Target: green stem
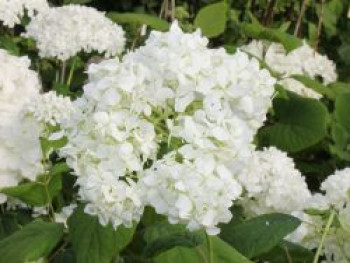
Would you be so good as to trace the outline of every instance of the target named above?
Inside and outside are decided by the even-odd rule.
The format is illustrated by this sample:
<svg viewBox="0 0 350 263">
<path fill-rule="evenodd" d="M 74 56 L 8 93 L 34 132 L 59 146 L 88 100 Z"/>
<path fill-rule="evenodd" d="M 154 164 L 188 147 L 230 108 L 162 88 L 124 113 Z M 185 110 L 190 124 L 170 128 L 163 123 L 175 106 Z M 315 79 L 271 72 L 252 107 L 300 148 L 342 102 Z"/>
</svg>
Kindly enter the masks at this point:
<svg viewBox="0 0 350 263">
<path fill-rule="evenodd" d="M 60 80 L 61 84 L 63 84 L 65 79 L 66 67 L 66 61 L 62 61 L 61 72 Z"/>
<path fill-rule="evenodd" d="M 214 263 L 214 259 L 213 246 L 211 238 L 207 233 L 206 235 L 207 243 L 209 258 L 209 263 Z"/>
<path fill-rule="evenodd" d="M 298 37 L 302 21 L 302 19 L 307 8 L 307 6 L 309 2 L 309 0 L 303 0 L 301 8 L 297 21 L 296 26 L 294 32 L 294 36 L 297 36 Z"/>
<path fill-rule="evenodd" d="M 330 228 L 333 222 L 336 212 L 333 208 L 327 222 L 322 235 L 320 244 L 319 245 L 314 258 L 313 263 L 317 263 L 319 262 L 319 258 L 322 252 L 322 250 L 326 237 L 328 234 L 330 230 Z"/>
<path fill-rule="evenodd" d="M 67 86 L 70 87 L 74 73 L 75 68 L 76 64 L 76 59 L 77 61 L 76 57 L 74 57 L 73 62 L 71 66 L 67 82 Z"/>
</svg>

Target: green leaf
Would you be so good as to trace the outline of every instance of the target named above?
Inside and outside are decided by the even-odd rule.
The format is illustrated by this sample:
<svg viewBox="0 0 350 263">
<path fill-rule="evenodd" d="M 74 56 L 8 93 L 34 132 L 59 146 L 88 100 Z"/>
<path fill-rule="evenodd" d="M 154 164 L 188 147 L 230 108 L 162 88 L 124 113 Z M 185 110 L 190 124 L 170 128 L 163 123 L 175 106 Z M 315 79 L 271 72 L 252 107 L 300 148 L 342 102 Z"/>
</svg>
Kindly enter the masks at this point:
<svg viewBox="0 0 350 263">
<path fill-rule="evenodd" d="M 210 238 L 212 242 L 214 255 L 214 262 L 221 263 L 252 263 L 252 261 L 251 261 L 238 252 L 235 248 L 231 246 L 227 243 L 219 238 L 214 236 L 215 237 L 210 237 Z"/>
<path fill-rule="evenodd" d="M 103 226 L 100 224 L 97 217 L 84 213 L 84 208 L 81 206 L 75 210 L 72 216 L 68 219 L 69 235 L 78 263 L 110 263 L 113 258 L 131 241 L 135 228 L 125 229 L 127 228 L 119 227 L 116 232 L 111 225 Z"/>
<path fill-rule="evenodd" d="M 295 230 L 300 224 L 300 220 L 289 215 L 275 213 L 273 214 L 268 214 L 256 217 L 236 225 L 232 227 L 230 232 L 226 231 L 221 234 L 221 237 L 227 242 L 248 258 L 251 258 L 267 252 L 277 245 L 284 237 Z"/>
<path fill-rule="evenodd" d="M 276 122 L 273 124 L 262 128 L 259 132 L 259 136 L 260 144 L 264 145 L 273 145 L 287 152 L 298 152 L 316 144 L 326 136 L 327 132 L 328 111 L 322 103 L 316 100 L 306 98 L 302 98 L 298 96 L 290 96 L 289 99 L 276 98 L 273 102 L 273 106 L 275 113 Z"/>
<path fill-rule="evenodd" d="M 147 243 L 146 247 L 144 249 L 144 255 L 147 257 L 152 257 L 160 253 L 170 249 L 177 246 L 186 247 L 195 247 L 201 245 L 205 240 L 205 234 L 202 232 L 190 232 L 182 225 L 172 225 L 165 221 L 154 224 L 147 228 L 145 232 L 145 239 Z"/>
<path fill-rule="evenodd" d="M 350 94 L 343 94 L 338 96 L 337 96 L 335 104 L 335 113 L 334 111 L 335 118 L 337 122 L 338 123 L 345 128 L 350 135 Z"/>
<path fill-rule="evenodd" d="M 327 88 L 328 88 L 333 91 L 334 94 L 338 95 L 346 93 L 350 93 L 350 83 L 338 82 L 334 82 L 329 84 L 328 84 Z"/>
<path fill-rule="evenodd" d="M 0 239 L 2 239 L 8 236 L 17 230 L 18 230 L 18 224 L 16 216 L 14 214 L 10 214 L 6 213 L 7 214 L 0 214 Z"/>
<path fill-rule="evenodd" d="M 0 38 L 0 48 L 7 50 L 10 53 L 14 55 L 19 55 L 20 51 L 16 43 L 13 38 L 2 36 Z"/>
<path fill-rule="evenodd" d="M 195 27 L 200 28 L 204 36 L 211 37 L 215 37 L 221 34 L 225 31 L 227 18 L 227 6 L 225 2 L 226 1 L 222 1 L 214 4 L 207 5 L 200 10 L 197 15 L 194 22 Z"/>
<path fill-rule="evenodd" d="M 332 124 L 332 138 L 334 142 L 334 145 L 331 145 L 330 148 L 331 152 L 343 160 L 350 161 L 350 119 L 349 121 L 350 108 L 349 104 L 350 98 L 350 93 L 343 93 L 345 94 L 338 95 L 336 99 L 335 105 L 334 116 L 335 121 Z"/>
<path fill-rule="evenodd" d="M 37 220 L 25 226 L 20 230 L 16 232 L 10 236 L 0 241 L 0 263 L 22 263 L 28 261 L 33 261 L 48 255 L 58 243 L 61 239 L 63 235 L 63 225 L 54 223 L 50 223 L 39 220 Z"/>
<path fill-rule="evenodd" d="M 313 253 L 309 250 L 303 247 L 293 243 L 285 241 L 283 241 L 268 253 L 263 255 L 259 257 L 260 260 L 265 261 L 271 263 L 292 262 L 295 263 L 311 263 L 313 259 Z"/>
<path fill-rule="evenodd" d="M 208 262 L 209 256 L 208 245 L 205 241 L 201 246 L 194 248 L 188 248 L 176 247 L 169 250 L 161 254 L 154 259 L 154 263 L 179 263 L 177 262 L 186 263 L 199 263 Z M 248 259 L 242 255 L 235 249 L 225 242 L 216 236 L 209 237 L 212 244 L 214 263 L 253 263 Z"/>
<path fill-rule="evenodd" d="M 202 251 L 198 248 L 191 248 L 175 247 L 163 253 L 162 253 L 153 260 L 154 263 L 179 263 L 177 262 L 186 263 L 201 263 L 206 262 L 207 255 Z"/>
<path fill-rule="evenodd" d="M 14 187 L 9 187 L 0 189 L 0 192 L 13 197 L 17 198 L 22 201 L 28 204 L 36 206 L 42 206 L 46 205 L 59 193 L 62 188 L 62 174 L 70 170 L 65 163 L 58 163 L 51 168 L 50 172 L 46 175 L 42 175 L 38 177 L 37 181 L 24 183 L 18 186 Z"/>
<path fill-rule="evenodd" d="M 240 26 L 245 35 L 248 37 L 259 39 L 269 40 L 269 41 L 281 43 L 287 51 L 290 51 L 299 47 L 302 45 L 302 40 L 294 36 L 288 34 L 278 29 L 266 28 L 262 26 L 257 24 L 241 23 Z"/>
<path fill-rule="evenodd" d="M 52 263 L 76 263 L 75 256 L 71 248 L 70 248 L 63 251 L 55 257 Z"/>
<path fill-rule="evenodd" d="M 108 17 L 115 22 L 123 24 L 130 24 L 128 23 L 142 25 L 144 24 L 148 26 L 153 29 L 160 31 L 167 31 L 170 27 L 169 23 L 155 16 L 150 15 L 141 13 L 125 13 L 109 12 L 106 17 Z"/>
</svg>

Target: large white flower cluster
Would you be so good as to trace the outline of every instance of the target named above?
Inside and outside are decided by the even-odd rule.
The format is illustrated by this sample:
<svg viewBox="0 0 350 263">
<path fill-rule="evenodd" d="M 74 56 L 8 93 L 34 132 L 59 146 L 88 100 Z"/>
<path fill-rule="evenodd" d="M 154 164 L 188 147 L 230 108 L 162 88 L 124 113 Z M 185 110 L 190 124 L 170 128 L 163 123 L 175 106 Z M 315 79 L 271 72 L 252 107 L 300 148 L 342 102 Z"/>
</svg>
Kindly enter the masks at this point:
<svg viewBox="0 0 350 263">
<path fill-rule="evenodd" d="M 321 211 L 326 211 L 329 209 L 335 209 L 336 215 L 324 242 L 324 246 L 323 253 L 326 258 L 325 263 L 345 263 L 349 262 L 350 256 L 349 247 L 350 249 L 350 168 L 345 168 L 347 169 L 337 171 L 323 182 L 321 186 L 321 190 L 324 191 L 324 194 L 315 194 L 310 203 L 309 207 L 313 209 L 317 209 Z M 329 211 L 327 215 L 321 216 L 316 215 L 312 216 L 308 215 L 303 215 L 304 222 L 301 227 L 305 231 L 297 233 L 300 235 L 299 236 L 295 236 L 293 241 L 297 241 L 302 245 L 312 249 L 318 246 L 324 230 L 320 232 L 320 230 L 325 228 L 326 224 L 329 219 Z"/>
<path fill-rule="evenodd" d="M 40 88 L 41 88 L 37 74 L 33 71 L 29 69 L 30 62 L 28 58 L 24 57 L 16 57 L 9 54 L 4 50 L 0 50 L 0 119 L 1 123 L 0 128 L 0 187 L 15 186 L 24 178 L 34 180 L 38 174 L 42 171 L 41 160 L 41 151 L 39 139 L 41 127 L 33 118 L 27 118 L 24 109 L 27 103 L 39 95 Z M 6 197 L 1 194 L 0 203 L 6 201 Z"/>
<path fill-rule="evenodd" d="M 35 119 L 40 123 L 44 123 L 49 124 L 54 126 L 61 123 L 66 119 L 68 119 L 75 109 L 71 101 L 68 97 L 64 97 L 61 95 L 57 95 L 55 91 L 51 91 L 42 94 L 32 99 L 30 103 L 28 103 L 25 110 L 28 114 L 32 114 Z"/>
<path fill-rule="evenodd" d="M 27 13 L 29 17 L 32 17 L 39 12 L 46 10 L 49 6 L 46 0 L 0 0 L 0 20 L 6 27 L 13 28 L 16 24 L 20 24 L 21 20 L 25 13 Z"/>
<path fill-rule="evenodd" d="M 209 234 L 218 234 L 217 223 L 226 222 L 232 217 L 229 208 L 241 192 L 241 187 L 235 179 L 248 159 L 253 148 L 252 143 L 254 135 L 265 119 L 266 112 L 271 104 L 275 81 L 266 70 L 261 70 L 256 59 L 249 59 L 245 53 L 239 52 L 231 56 L 222 49 L 207 49 L 208 40 L 198 31 L 192 34 L 184 34 L 175 22 L 168 33 L 152 32 L 145 46 L 127 54 L 120 62 L 116 60 L 108 60 L 97 65 L 91 65 L 89 69 L 89 82 L 84 88 L 84 95 L 75 102 L 77 110 L 70 120 L 62 124 L 69 142 L 60 152 L 77 174 L 81 198 L 88 202 L 85 211 L 99 216 L 100 222 L 104 224 L 112 222 L 115 227 L 121 224 L 128 226 L 139 219 L 145 205 L 151 205 L 160 213 L 169 217 L 170 222 L 186 223 L 189 229 L 205 228 Z M 168 144 L 173 151 L 163 156 L 157 155 L 159 143 Z M 173 145 L 174 140 L 180 143 L 179 149 Z"/>
<path fill-rule="evenodd" d="M 121 27 L 104 16 L 104 14 L 90 7 L 75 5 L 66 5 L 68 6 L 48 8 L 45 12 L 41 12 L 33 18 L 26 28 L 26 32 L 24 36 L 32 38 L 36 41 L 39 51 L 40 57 L 52 57 L 63 61 L 75 56 L 78 52 L 83 51 L 89 53 L 93 51 L 103 53 L 107 56 L 113 56 L 121 53 L 124 49 L 125 41 L 124 32 Z"/>
<path fill-rule="evenodd" d="M 232 215 L 229 209 L 233 204 L 233 200 L 238 199 L 242 192 L 242 187 L 235 178 L 228 164 L 230 163 L 230 157 L 234 158 L 229 154 L 224 157 L 213 153 L 193 149 L 189 144 L 179 149 L 178 153 L 172 152 L 154 164 L 151 169 L 146 170 L 144 175 L 140 179 L 143 185 L 143 192 L 150 205 L 154 207 L 157 213 L 167 215 L 170 223 L 176 224 L 181 223 L 187 224 L 188 229 L 195 230 L 205 228 L 208 234 L 215 235 L 221 232 L 217 226 L 220 223 L 227 223 L 231 220 Z M 176 160 L 177 154 L 181 154 L 183 158 L 181 163 Z"/>
<path fill-rule="evenodd" d="M 287 154 L 273 147 L 254 152 L 249 164 L 242 173 L 238 176 L 239 181 L 246 191 L 244 197 L 241 202 L 247 214 L 251 216 L 274 212 L 278 212 L 290 214 L 304 209 L 310 200 L 311 194 L 304 179 L 299 171 L 295 167 L 293 160 L 287 156 Z"/>
<path fill-rule="evenodd" d="M 254 40 L 246 46 L 241 47 L 241 49 L 265 61 L 270 68 L 281 75 L 281 80 L 278 82 L 287 89 L 296 93 L 302 96 L 318 99 L 322 97 L 322 95 L 305 86 L 300 82 L 292 78 L 293 75 L 305 75 L 313 79 L 321 78 L 323 83 L 327 85 L 332 82 L 336 81 L 337 77 L 335 63 L 324 56 L 314 51 L 309 45 L 305 43 L 300 47 L 291 51 L 288 54 L 282 45 L 277 43 L 265 43 L 261 41 Z"/>
</svg>

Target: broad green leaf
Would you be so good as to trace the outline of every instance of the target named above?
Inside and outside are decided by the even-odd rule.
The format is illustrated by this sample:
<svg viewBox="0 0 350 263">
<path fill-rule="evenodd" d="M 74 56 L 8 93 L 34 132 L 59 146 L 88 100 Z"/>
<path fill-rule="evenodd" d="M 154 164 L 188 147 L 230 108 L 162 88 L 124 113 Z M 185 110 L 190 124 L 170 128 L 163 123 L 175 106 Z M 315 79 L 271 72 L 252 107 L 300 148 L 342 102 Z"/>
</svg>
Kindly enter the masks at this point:
<svg viewBox="0 0 350 263">
<path fill-rule="evenodd" d="M 22 201 L 28 204 L 36 206 L 42 206 L 46 205 L 59 193 L 62 188 L 62 174 L 65 172 L 70 171 L 65 163 L 60 163 L 53 166 L 48 174 L 39 176 L 37 181 L 24 183 L 15 187 L 9 187 L 0 189 L 0 192 L 13 197 L 17 198 Z"/>
<path fill-rule="evenodd" d="M 147 257 L 152 257 L 160 253 L 170 249 L 177 246 L 186 247 L 196 247 L 203 243 L 205 239 L 205 234 L 200 231 L 194 232 L 190 232 L 182 225 L 172 225 L 165 221 L 154 224 L 147 228 L 145 232 L 145 241 L 148 243 L 144 249 L 144 255 Z"/>
<path fill-rule="evenodd" d="M 278 42 L 282 44 L 287 51 L 290 51 L 297 48 L 302 45 L 302 41 L 298 38 L 294 36 L 288 34 L 278 29 L 266 28 L 257 24 L 241 23 L 240 25 L 242 30 L 246 36 L 253 38 L 268 40 L 274 42 Z"/>
<path fill-rule="evenodd" d="M 317 4 L 317 13 L 319 17 L 320 17 L 322 13 L 323 24 L 325 28 L 326 33 L 330 36 L 336 35 L 337 31 L 337 22 L 339 18 L 339 17 L 342 13 L 344 7 L 341 0 L 331 0 L 326 3 L 324 8 L 323 9 L 323 13 L 321 10 L 321 6 Z"/>
<path fill-rule="evenodd" d="M 14 55 L 18 55 L 20 51 L 16 43 L 13 38 L 2 36 L 0 38 L 0 48 L 7 50 L 10 53 Z"/>
<path fill-rule="evenodd" d="M 233 247 L 231 246 L 227 243 L 219 238 L 214 236 L 215 237 L 210 237 L 213 246 L 214 258 L 214 262 L 221 263 L 252 263 L 252 261 L 251 261 L 245 257 Z"/>
<path fill-rule="evenodd" d="M 350 83 L 340 82 L 334 82 L 329 84 L 328 84 L 327 88 L 328 88 L 332 90 L 334 94 L 338 95 L 346 93 L 350 93 Z"/>
<path fill-rule="evenodd" d="M 68 220 L 69 235 L 73 248 L 78 263 L 110 263 L 113 258 L 131 241 L 135 228 L 125 229 L 127 228 L 119 227 L 116 232 L 111 225 L 103 226 L 100 224 L 97 217 L 86 214 L 82 206 L 75 210 L 72 216 Z"/>
<path fill-rule="evenodd" d="M 70 248 L 69 248 L 60 253 L 53 259 L 52 263 L 76 263 L 75 256 L 72 249 Z"/>
<path fill-rule="evenodd" d="M 350 94 L 344 94 L 337 96 L 335 104 L 335 113 L 334 111 L 335 118 L 337 122 L 338 123 L 345 128 L 348 133 L 350 134 Z"/>
<path fill-rule="evenodd" d="M 61 239 L 63 235 L 63 225 L 54 223 L 50 223 L 38 220 L 24 226 L 24 227 L 8 237 L 0 241 L 0 263 L 21 263 L 29 261 L 33 261 L 45 256 L 49 255 L 52 250 L 58 243 Z"/>
<path fill-rule="evenodd" d="M 328 112 L 325 106 L 320 102 L 316 100 L 305 98 L 301 98 L 297 96 L 290 96 L 289 99 L 276 98 L 273 102 L 273 108 L 275 112 L 275 116 L 276 122 L 271 125 L 262 128 L 259 133 L 260 144 L 265 145 L 273 145 L 287 152 L 298 152 L 314 145 L 323 139 L 327 133 Z"/>
<path fill-rule="evenodd" d="M 343 93 L 345 94 L 338 95 L 336 99 L 335 105 L 334 116 L 335 121 L 332 124 L 332 138 L 334 142 L 334 145 L 331 145 L 330 148 L 331 152 L 343 160 L 350 161 L 350 153 L 349 149 L 350 141 L 350 122 L 349 118 L 350 110 L 350 93 Z"/>
<path fill-rule="evenodd" d="M 332 89 L 326 88 L 328 87 L 315 80 L 310 78 L 304 75 L 293 75 L 292 78 L 297 80 L 306 86 L 306 87 L 311 89 L 317 92 L 318 93 L 323 95 L 329 98 L 334 100 L 335 99 L 335 95 Z"/>
<path fill-rule="evenodd" d="M 199 248 L 193 248 L 175 247 L 163 253 L 162 253 L 153 260 L 154 263 L 201 263 L 206 262 L 207 254 Z"/>
<path fill-rule="evenodd" d="M 222 233 L 221 236 L 224 240 L 235 248 L 246 257 L 251 258 L 267 252 L 277 245 L 287 235 L 295 230 L 300 224 L 300 220 L 289 215 L 275 213 L 273 214 L 268 214 L 256 217 L 239 224 L 235 225 L 228 231 Z"/>
<path fill-rule="evenodd" d="M 165 252 L 156 257 L 154 260 L 155 263 L 179 263 L 177 262 L 186 263 L 198 263 L 209 262 L 209 257 L 208 246 L 207 241 L 201 245 L 195 248 L 188 248 L 176 247 Z M 212 245 L 214 262 L 217 263 L 253 263 L 241 254 L 235 249 L 225 242 L 216 236 L 210 237 Z"/>
<path fill-rule="evenodd" d="M 128 23 L 143 25 L 143 24 L 148 26 L 153 29 L 161 31 L 167 31 L 170 27 L 169 23 L 155 16 L 150 15 L 141 13 L 121 13 L 111 12 L 107 14 L 108 17 L 115 22 L 123 24 L 130 24 Z"/>
<path fill-rule="evenodd" d="M 226 1 L 222 1 L 217 3 L 208 5 L 202 8 L 198 13 L 195 19 L 194 23 L 195 27 L 200 28 L 204 36 L 211 37 L 215 37 L 221 34 L 225 31 L 227 18 L 227 6 L 225 2 Z"/>
<path fill-rule="evenodd" d="M 7 213 L 3 213 L 5 214 L 0 214 L 0 240 L 8 236 L 17 230 L 18 230 L 18 222 L 16 216 L 13 214 Z"/>
<path fill-rule="evenodd" d="M 273 263 L 289 262 L 298 263 L 311 263 L 313 259 L 313 253 L 309 250 L 303 247 L 293 243 L 285 241 L 283 241 L 268 253 L 261 256 L 258 258 L 266 262 Z"/>
</svg>

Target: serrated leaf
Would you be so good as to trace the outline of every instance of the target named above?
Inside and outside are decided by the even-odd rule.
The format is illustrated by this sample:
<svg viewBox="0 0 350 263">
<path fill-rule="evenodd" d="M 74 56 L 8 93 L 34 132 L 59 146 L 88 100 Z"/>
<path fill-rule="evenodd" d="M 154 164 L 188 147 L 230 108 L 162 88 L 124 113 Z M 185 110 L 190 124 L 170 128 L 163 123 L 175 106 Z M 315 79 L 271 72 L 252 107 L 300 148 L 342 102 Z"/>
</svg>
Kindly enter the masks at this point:
<svg viewBox="0 0 350 263">
<path fill-rule="evenodd" d="M 200 28 L 204 36 L 211 37 L 215 37 L 221 34 L 225 31 L 227 18 L 227 6 L 225 2 L 226 1 L 222 1 L 214 4 L 207 5 L 200 10 L 197 15 L 194 22 L 195 27 Z"/>
<path fill-rule="evenodd" d="M 155 16 L 150 15 L 141 13 L 124 13 L 110 12 L 107 14 L 107 18 L 108 17 L 115 22 L 123 24 L 129 24 L 129 23 L 142 25 L 146 25 L 153 29 L 160 31 L 167 31 L 170 27 L 169 23 Z"/>
<path fill-rule="evenodd" d="M 273 108 L 275 112 L 276 122 L 272 125 L 263 127 L 258 134 L 260 142 L 263 146 L 269 145 L 273 145 L 287 152 L 298 152 L 314 145 L 320 141 L 326 136 L 327 132 L 328 111 L 322 103 L 316 100 L 294 96 L 290 96 L 289 99 L 276 98 L 273 102 Z"/>
<path fill-rule="evenodd" d="M 289 215 L 275 213 L 273 214 L 267 214 L 250 219 L 240 224 L 235 225 L 228 231 L 224 232 L 220 235 L 224 240 L 235 248 L 246 257 L 251 258 L 267 252 L 277 245 L 287 235 L 295 230 L 300 224 L 300 220 Z"/>
<path fill-rule="evenodd" d="M 100 224 L 97 217 L 84 213 L 84 208 L 81 206 L 75 210 L 73 214 L 68 220 L 69 235 L 76 257 L 78 263 L 110 263 L 113 258 L 131 241 L 135 228 L 125 229 L 127 228 L 119 227 L 116 232 L 111 225 L 103 226 Z"/>
<path fill-rule="evenodd" d="M 54 223 L 50 223 L 39 220 L 37 220 L 25 226 L 20 230 L 16 232 L 10 236 L 0 241 L 0 263 L 21 263 L 29 261 L 33 261 L 48 255 L 58 243 L 61 239 L 63 235 L 63 225 Z"/>
</svg>

